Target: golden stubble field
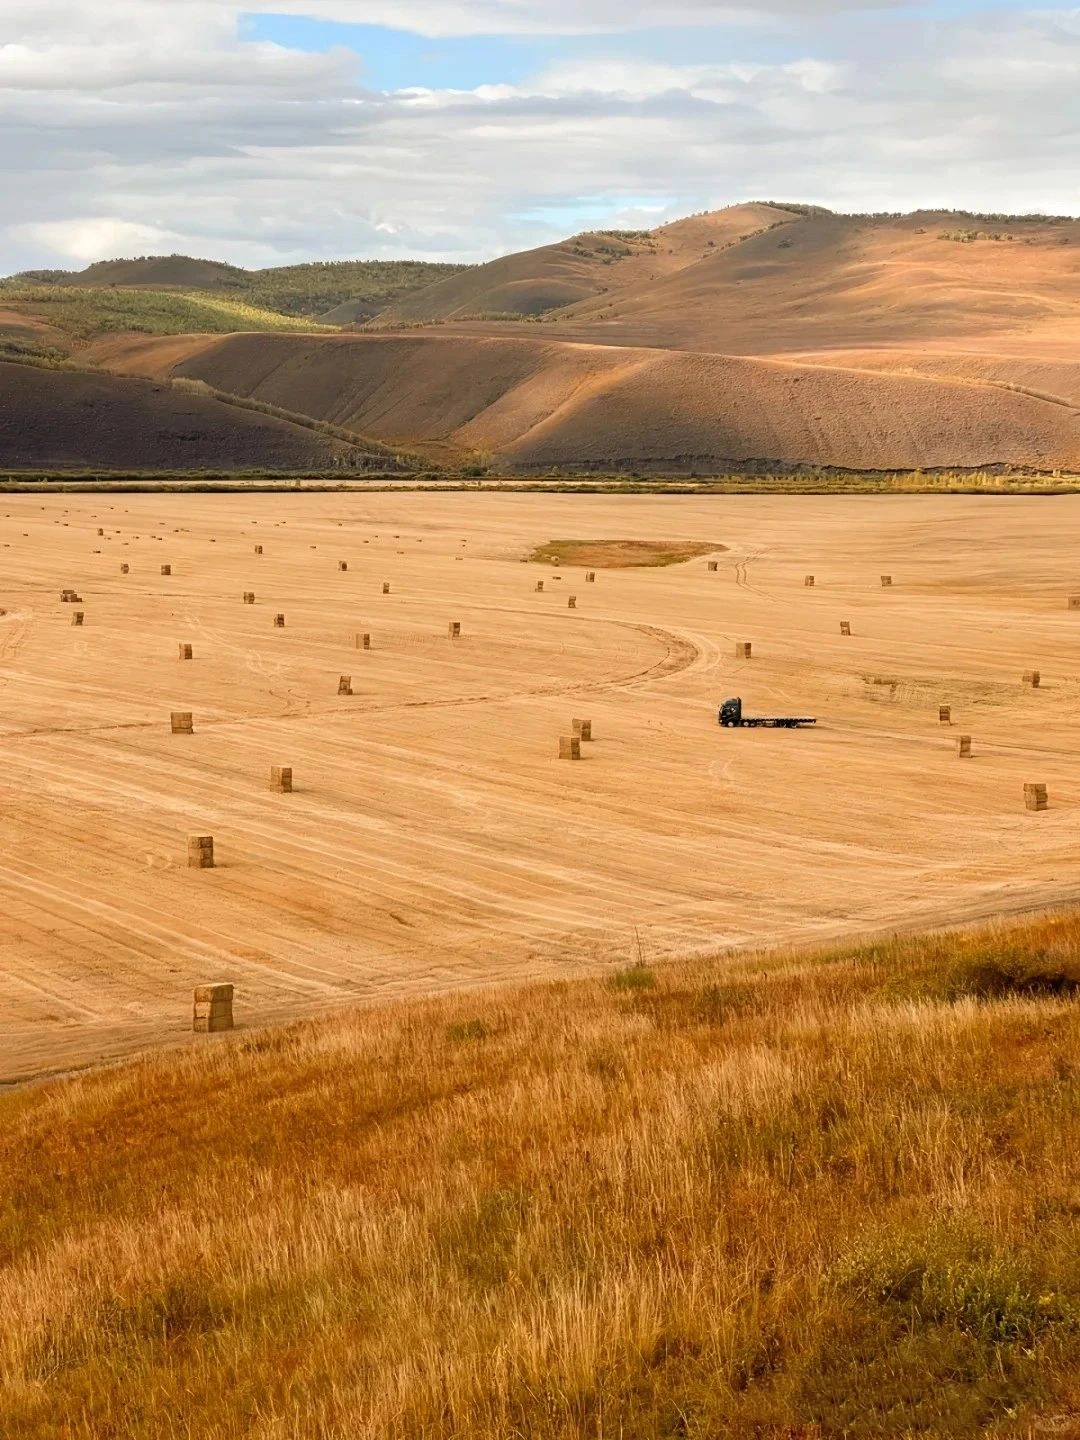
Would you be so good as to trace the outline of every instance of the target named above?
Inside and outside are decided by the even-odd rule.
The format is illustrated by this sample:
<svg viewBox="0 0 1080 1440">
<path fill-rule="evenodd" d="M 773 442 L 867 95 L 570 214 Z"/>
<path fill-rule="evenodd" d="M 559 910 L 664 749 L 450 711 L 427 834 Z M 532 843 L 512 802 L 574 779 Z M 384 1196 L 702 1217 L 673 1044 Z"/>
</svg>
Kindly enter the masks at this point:
<svg viewBox="0 0 1080 1440">
<path fill-rule="evenodd" d="M 1065 601 L 1079 586 L 1080 498 L 720 498 L 355 493 L 3 497 L 0 508 L 0 1082 L 73 1067 L 188 1036 L 193 984 L 234 981 L 239 1024 L 255 1025 L 377 999 L 571 974 L 667 957 L 953 922 L 1073 899 L 1080 879 L 1075 827 L 1080 799 L 1080 617 Z M 716 554 L 667 568 L 596 572 L 521 563 L 534 545 L 563 538 L 710 541 Z M 739 693 L 750 712 L 819 715 L 815 732 L 725 732 L 715 724 L 718 702 Z M 595 738 L 578 764 L 556 758 L 574 717 L 592 719 Z M 187 836 L 213 834 L 218 868 L 188 870 Z M 1023 784 L 1047 783 L 1051 809 L 1026 812 Z M 270 766 L 293 766 L 295 793 L 270 790 Z M 170 734 L 172 710 L 193 711 L 195 734 Z M 959 734 L 973 735 L 974 758 L 957 758 Z M 64 586 L 83 596 L 80 607 L 59 603 Z M 353 696 L 338 697 L 339 675 L 352 675 Z M 1021 684 L 1028 669 L 1042 672 L 1038 691 Z M 750 662 L 734 658 L 741 640 L 754 644 Z M 953 726 L 939 724 L 938 705 L 953 706 Z"/>
</svg>

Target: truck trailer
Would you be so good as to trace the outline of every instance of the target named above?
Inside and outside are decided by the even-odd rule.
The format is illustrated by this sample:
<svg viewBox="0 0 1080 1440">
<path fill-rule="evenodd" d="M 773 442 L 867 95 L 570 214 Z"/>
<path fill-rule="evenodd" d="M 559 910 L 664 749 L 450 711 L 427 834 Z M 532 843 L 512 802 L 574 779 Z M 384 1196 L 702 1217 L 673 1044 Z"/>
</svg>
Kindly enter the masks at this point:
<svg viewBox="0 0 1080 1440">
<path fill-rule="evenodd" d="M 743 714 L 743 706 L 741 698 L 733 698 L 724 701 L 719 710 L 718 723 L 724 728 L 784 728 L 788 729 L 801 728 L 816 725 L 816 718 L 808 717 L 749 717 Z"/>
</svg>

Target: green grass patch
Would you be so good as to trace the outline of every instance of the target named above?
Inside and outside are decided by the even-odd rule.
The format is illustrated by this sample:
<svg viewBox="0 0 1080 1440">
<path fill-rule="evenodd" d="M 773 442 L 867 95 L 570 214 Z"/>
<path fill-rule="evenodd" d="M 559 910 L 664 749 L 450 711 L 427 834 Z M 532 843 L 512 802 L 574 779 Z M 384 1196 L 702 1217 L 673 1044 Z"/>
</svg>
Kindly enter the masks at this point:
<svg viewBox="0 0 1080 1440">
<path fill-rule="evenodd" d="M 279 314 L 227 296 L 204 293 L 113 288 L 34 287 L 0 286 L 0 297 L 7 306 L 24 310 L 78 340 L 88 340 L 112 333 L 141 333 L 155 335 L 171 335 L 195 333 L 292 332 L 332 331 L 335 327 L 321 327 L 308 320 Z"/>
</svg>

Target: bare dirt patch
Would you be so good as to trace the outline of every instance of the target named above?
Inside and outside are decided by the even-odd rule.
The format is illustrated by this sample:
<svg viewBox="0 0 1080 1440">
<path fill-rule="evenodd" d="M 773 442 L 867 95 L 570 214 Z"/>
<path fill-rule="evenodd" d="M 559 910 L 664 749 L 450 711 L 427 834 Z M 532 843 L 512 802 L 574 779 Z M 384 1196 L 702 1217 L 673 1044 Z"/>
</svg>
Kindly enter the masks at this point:
<svg viewBox="0 0 1080 1440">
<path fill-rule="evenodd" d="M 725 551 L 727 546 L 694 542 L 636 540 L 553 540 L 533 551 L 529 558 L 533 562 L 548 565 L 586 566 L 601 569 L 657 568 L 684 563 L 693 558 Z"/>
</svg>

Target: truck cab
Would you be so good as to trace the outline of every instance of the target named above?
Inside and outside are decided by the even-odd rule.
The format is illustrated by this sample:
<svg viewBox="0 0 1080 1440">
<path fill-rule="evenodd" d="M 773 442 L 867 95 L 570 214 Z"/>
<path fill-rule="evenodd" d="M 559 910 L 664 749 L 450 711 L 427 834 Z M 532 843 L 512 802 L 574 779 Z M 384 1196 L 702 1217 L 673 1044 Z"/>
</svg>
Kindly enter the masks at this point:
<svg viewBox="0 0 1080 1440">
<path fill-rule="evenodd" d="M 739 727 L 742 723 L 742 703 L 741 698 L 732 698 L 724 701 L 720 709 L 718 719 L 720 725 L 726 727 Z"/>
</svg>

